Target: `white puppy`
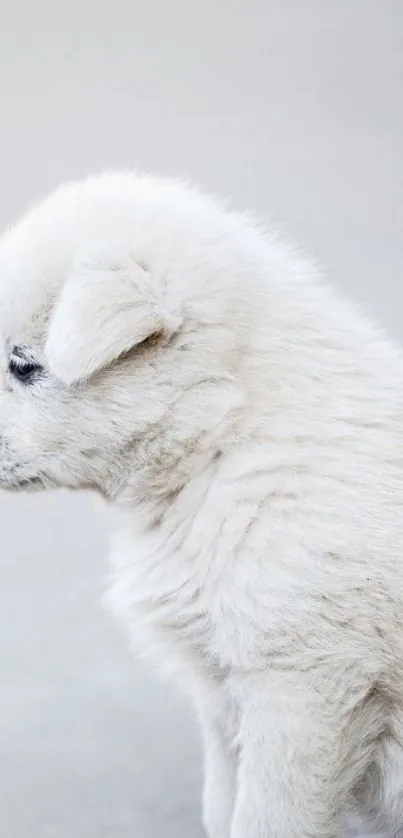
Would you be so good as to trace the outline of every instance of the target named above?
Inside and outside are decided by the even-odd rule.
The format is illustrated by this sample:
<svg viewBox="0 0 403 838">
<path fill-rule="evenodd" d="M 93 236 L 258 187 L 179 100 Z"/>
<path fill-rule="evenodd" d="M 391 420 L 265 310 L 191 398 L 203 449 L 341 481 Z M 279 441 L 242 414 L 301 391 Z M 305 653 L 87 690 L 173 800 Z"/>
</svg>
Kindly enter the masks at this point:
<svg viewBox="0 0 403 838">
<path fill-rule="evenodd" d="M 183 185 L 131 175 L 110 174 L 61 188 L 5 235 L 0 244 L 1 391 L 0 396 L 0 484 L 7 489 L 56 486 L 94 488 L 119 510 L 111 604 L 128 628 L 133 644 L 169 668 L 193 698 L 201 721 L 205 747 L 204 821 L 210 838 L 335 838 L 341 834 L 340 815 L 355 799 L 393 833 L 403 826 L 403 358 L 399 349 L 320 281 L 310 265 L 272 234 Z"/>
</svg>

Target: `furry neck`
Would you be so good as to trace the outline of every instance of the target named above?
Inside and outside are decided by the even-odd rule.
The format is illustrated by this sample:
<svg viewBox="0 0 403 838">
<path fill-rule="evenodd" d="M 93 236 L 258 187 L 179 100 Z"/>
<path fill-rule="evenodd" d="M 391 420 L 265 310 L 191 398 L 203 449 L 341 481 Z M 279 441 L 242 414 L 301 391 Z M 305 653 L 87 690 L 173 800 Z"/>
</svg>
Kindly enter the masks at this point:
<svg viewBox="0 0 403 838">
<path fill-rule="evenodd" d="M 124 476 L 111 498 L 117 508 L 135 515 L 145 530 L 155 528 L 165 518 L 189 485 L 209 481 L 214 473 L 219 461 L 240 442 L 241 417 L 244 413 L 242 393 L 233 384 L 220 382 L 216 392 L 204 393 L 199 402 L 197 411 L 185 409 L 190 405 L 175 405 L 166 417 L 138 440 L 133 441 L 130 451 L 126 452 L 126 466 Z"/>
</svg>

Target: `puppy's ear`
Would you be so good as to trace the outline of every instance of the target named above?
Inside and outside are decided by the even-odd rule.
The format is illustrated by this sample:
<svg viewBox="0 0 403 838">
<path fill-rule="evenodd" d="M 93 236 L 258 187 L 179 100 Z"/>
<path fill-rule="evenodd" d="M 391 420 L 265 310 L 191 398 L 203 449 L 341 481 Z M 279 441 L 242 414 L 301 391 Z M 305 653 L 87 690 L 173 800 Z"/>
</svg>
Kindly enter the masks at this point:
<svg viewBox="0 0 403 838">
<path fill-rule="evenodd" d="M 62 291 L 51 320 L 45 353 L 49 369 L 67 385 L 87 378 L 154 334 L 168 337 L 175 332 L 179 325 L 178 319 L 166 311 L 163 304 L 161 283 L 149 273 L 148 268 L 125 253 L 124 259 L 118 249 L 102 247 L 78 260 Z"/>
</svg>

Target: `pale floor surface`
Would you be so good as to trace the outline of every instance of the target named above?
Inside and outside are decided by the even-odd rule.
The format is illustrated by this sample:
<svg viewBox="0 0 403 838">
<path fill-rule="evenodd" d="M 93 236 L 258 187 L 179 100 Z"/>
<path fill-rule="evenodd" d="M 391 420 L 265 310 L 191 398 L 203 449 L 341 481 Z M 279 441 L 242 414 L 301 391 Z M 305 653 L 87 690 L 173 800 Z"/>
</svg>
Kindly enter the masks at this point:
<svg viewBox="0 0 403 838">
<path fill-rule="evenodd" d="M 105 584 L 102 539 L 85 535 L 99 523 L 87 498 L 61 495 L 50 496 L 45 504 L 40 497 L 0 499 L 0 528 L 7 551 L 2 551 L 0 567 L 0 658 L 3 674 L 0 701 L 0 835 L 5 838 L 102 838 L 119 838 L 203 836 L 198 824 L 200 768 L 198 737 L 189 710 L 181 704 L 175 693 L 131 660 L 119 628 L 99 603 Z"/>
</svg>

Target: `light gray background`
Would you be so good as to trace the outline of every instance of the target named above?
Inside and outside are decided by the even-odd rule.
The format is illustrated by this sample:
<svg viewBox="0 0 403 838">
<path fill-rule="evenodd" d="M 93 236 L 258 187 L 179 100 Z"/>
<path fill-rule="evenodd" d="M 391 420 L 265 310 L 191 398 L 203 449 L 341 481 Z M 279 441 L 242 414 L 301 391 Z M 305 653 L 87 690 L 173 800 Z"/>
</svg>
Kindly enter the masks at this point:
<svg viewBox="0 0 403 838">
<path fill-rule="evenodd" d="M 169 174 L 183 174 L 286 226 L 327 267 L 332 279 L 365 305 L 397 338 L 403 338 L 403 153 L 403 0 L 113 0 L 0 0 L 0 226 L 5 226 L 38 197 L 61 181 L 107 167 L 139 167 Z M 96 515 L 88 498 L 60 494 L 30 498 L 0 496 L 0 827 L 3 838 L 182 838 L 199 838 L 199 745 L 191 714 L 171 690 L 131 661 L 118 628 L 98 605 L 106 569 L 106 521 Z"/>
</svg>

